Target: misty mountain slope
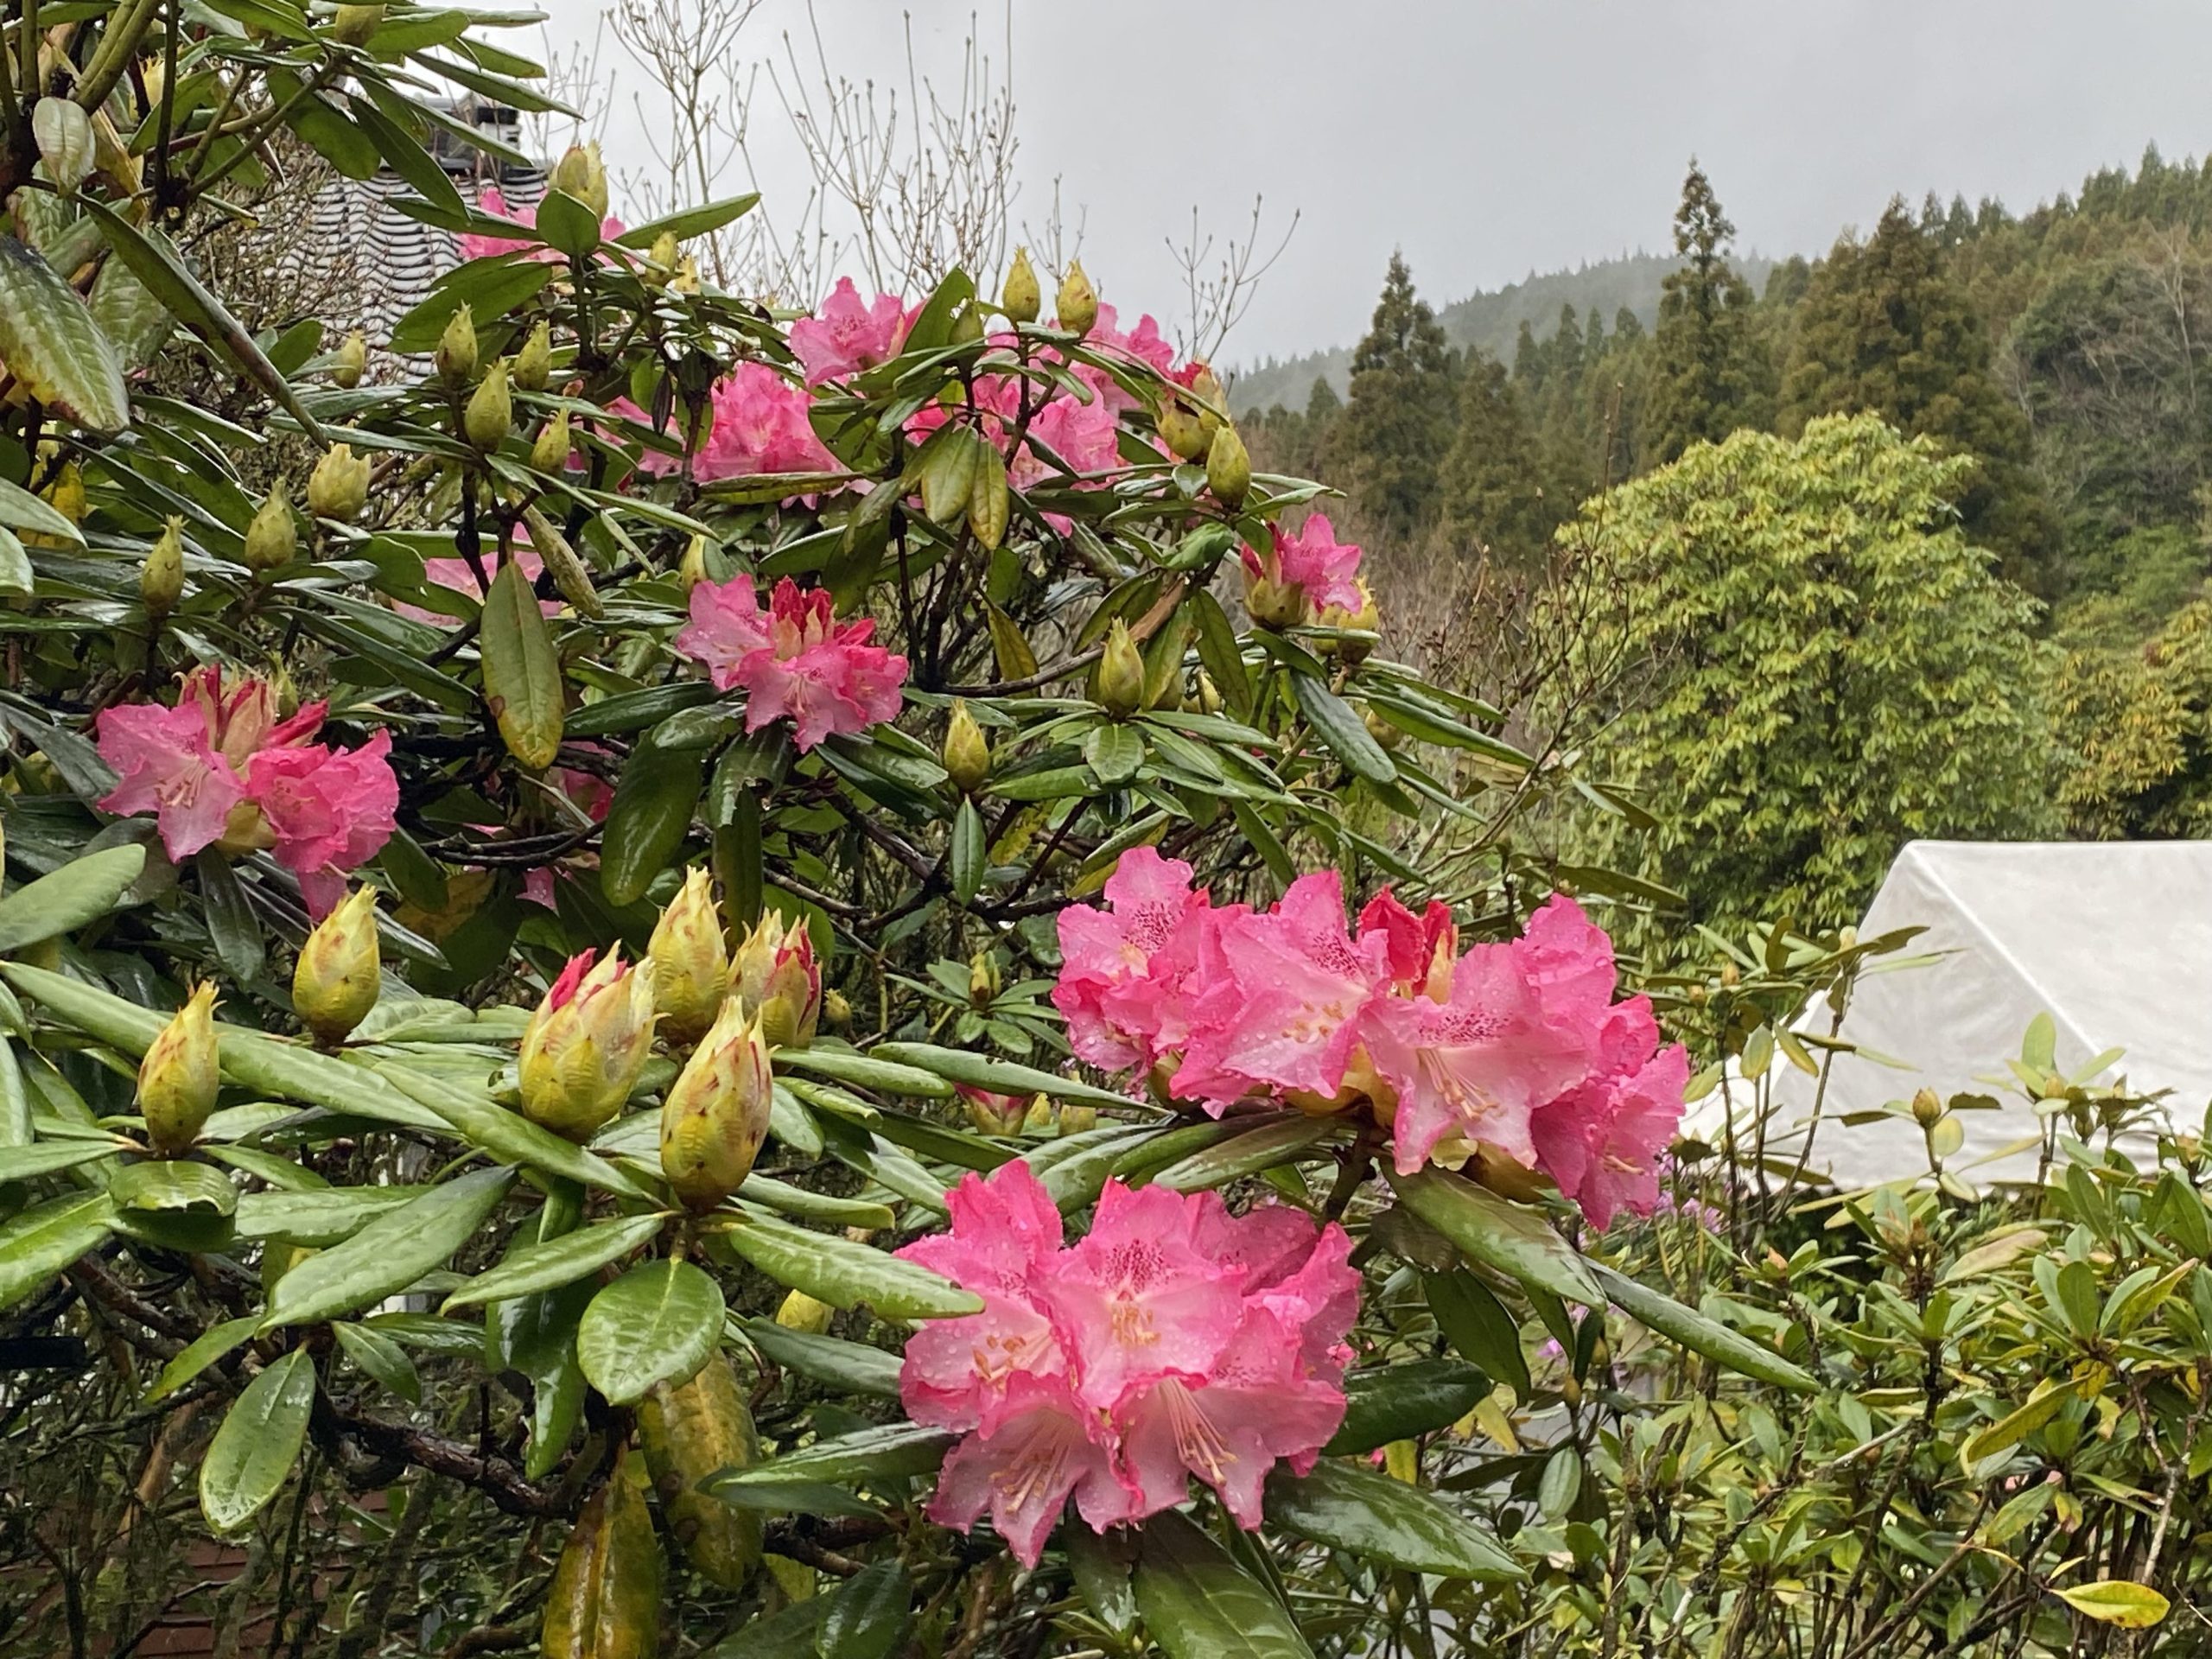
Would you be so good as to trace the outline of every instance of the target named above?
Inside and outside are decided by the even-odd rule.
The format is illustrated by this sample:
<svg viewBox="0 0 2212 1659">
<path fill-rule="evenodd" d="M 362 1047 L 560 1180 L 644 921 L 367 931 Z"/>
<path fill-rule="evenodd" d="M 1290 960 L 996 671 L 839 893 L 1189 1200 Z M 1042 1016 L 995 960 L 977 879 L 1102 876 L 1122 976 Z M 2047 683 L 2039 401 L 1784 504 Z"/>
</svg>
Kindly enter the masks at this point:
<svg viewBox="0 0 2212 1659">
<path fill-rule="evenodd" d="M 1439 317 L 1454 346 L 1476 346 L 1510 364 L 1521 323 L 1529 321 L 1540 340 L 1554 334 L 1562 305 L 1573 305 L 1583 316 L 1595 305 L 1611 333 L 1615 315 L 1624 306 L 1634 311 L 1647 329 L 1653 326 L 1664 277 L 1681 263 L 1676 255 L 1637 252 L 1585 264 L 1577 270 L 1535 274 L 1497 290 L 1479 292 L 1442 308 Z M 1341 397 L 1347 388 L 1353 347 L 1349 345 L 1286 359 L 1271 359 L 1236 369 L 1230 397 L 1235 410 L 1264 409 L 1280 404 L 1293 409 L 1303 409 L 1315 378 L 1325 377 Z M 1755 289 L 1763 289 L 1774 261 L 1753 254 L 1733 261 Z"/>
</svg>

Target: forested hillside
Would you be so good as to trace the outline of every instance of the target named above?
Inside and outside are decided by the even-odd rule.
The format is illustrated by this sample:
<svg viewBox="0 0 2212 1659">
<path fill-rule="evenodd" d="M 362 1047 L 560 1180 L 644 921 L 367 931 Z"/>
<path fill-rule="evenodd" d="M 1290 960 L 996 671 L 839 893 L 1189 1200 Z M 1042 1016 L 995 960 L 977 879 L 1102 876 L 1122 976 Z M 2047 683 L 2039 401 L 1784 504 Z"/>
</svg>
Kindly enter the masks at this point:
<svg viewBox="0 0 2212 1659">
<path fill-rule="evenodd" d="M 1394 257 L 1367 336 L 1348 358 L 1342 396 L 1323 374 L 1263 403 L 1252 376 L 1236 390 L 1262 462 L 1344 479 L 1352 496 L 1344 517 L 1369 544 L 1384 606 L 1430 635 L 1440 660 L 1494 696 L 1521 690 L 1486 679 L 1492 662 L 1525 660 L 1529 630 L 1552 625 L 1585 654 L 1594 631 L 1589 550 L 1601 547 L 1622 584 L 1635 562 L 1605 493 L 1748 429 L 1786 441 L 1763 469 L 1694 469 L 1699 489 L 1769 489 L 1723 501 L 1747 529 L 1828 486 L 1841 449 L 1801 442 L 1821 416 L 1872 414 L 1934 456 L 1955 459 L 1928 531 L 1956 524 L 1964 551 L 2026 596 L 2021 649 L 2034 657 L 2039 762 L 2015 780 L 2035 798 L 1981 807 L 1976 822 L 2047 822 L 2088 836 L 2190 834 L 2212 818 L 2211 675 L 2201 642 L 2212 627 L 2205 520 L 2212 438 L 2212 163 L 2167 163 L 2153 147 L 2135 169 L 2107 169 L 2024 215 L 1993 201 L 1892 200 L 1865 233 L 1846 232 L 1824 256 L 1767 264 L 1742 258 L 1714 186 L 1693 162 L 1677 213 L 1675 257 L 1613 262 L 1432 313 L 1403 261 Z M 1601 696 L 1621 719 L 1678 690 L 1641 639 Z M 1528 298 L 1545 284 L 1605 284 L 1649 302 L 1565 303 L 1536 327 Z M 1585 613 L 1570 627 L 1557 616 L 1566 573 Z M 1815 698 L 1793 719 L 1848 718 Z M 1967 833 L 1939 813 L 1910 833 Z M 1793 791 L 1842 784 L 1826 777 L 1785 779 Z M 1640 754 L 1624 757 L 1624 772 L 1654 779 Z M 1835 650 L 1876 648 L 1872 633 Z M 1470 343 L 1478 307 L 1487 333 Z M 1703 639 L 1673 642 L 1696 657 Z"/>
</svg>

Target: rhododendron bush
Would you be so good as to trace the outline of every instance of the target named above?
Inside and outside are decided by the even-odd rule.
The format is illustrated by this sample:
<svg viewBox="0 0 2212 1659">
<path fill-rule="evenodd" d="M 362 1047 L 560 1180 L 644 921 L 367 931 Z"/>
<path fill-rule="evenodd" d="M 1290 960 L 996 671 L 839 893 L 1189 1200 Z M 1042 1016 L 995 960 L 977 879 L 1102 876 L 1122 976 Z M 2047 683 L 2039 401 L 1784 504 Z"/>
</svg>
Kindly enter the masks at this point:
<svg viewBox="0 0 2212 1659">
<path fill-rule="evenodd" d="M 709 202 L 626 229 L 594 152 L 569 151 L 533 211 L 462 187 L 423 147 L 479 132 L 416 102 L 425 76 L 531 108 L 543 100 L 488 19 L 397 7 L 149 8 L 89 3 L 54 22 L 37 119 L 0 150 L 15 192 L 0 258 L 0 563 L 6 887 L 0 890 L 0 1369 L 14 1468 L 57 1471 L 37 1503 L 0 1503 L 0 1609 L 39 1650 L 121 1651 L 189 1617 L 284 1652 L 942 1653 L 1423 1651 L 1542 1625 L 1571 1647 L 1593 1563 L 1659 1548 L 1598 1494 L 1666 1410 L 1722 1416 L 1835 1380 L 1798 1287 L 1705 1297 L 1713 1232 L 1695 1205 L 1750 1200 L 1670 1164 L 1692 1065 L 1659 1017 L 1713 1013 L 1701 985 L 1638 986 L 1608 929 L 1649 888 L 1530 852 L 1516 818 L 1574 776 L 1509 741 L 1505 715 L 1402 664 L 1319 483 L 1253 472 L 1217 376 L 1077 267 L 946 271 L 926 292 L 880 295 L 844 278 L 801 308 L 707 281 L 697 245 L 752 205 Z M 187 251 L 308 150 L 354 174 L 381 158 L 457 257 L 385 339 L 308 315 L 239 315 Z M 1741 1053 L 1751 1027 L 1720 1021 L 1700 1042 Z"/>
</svg>

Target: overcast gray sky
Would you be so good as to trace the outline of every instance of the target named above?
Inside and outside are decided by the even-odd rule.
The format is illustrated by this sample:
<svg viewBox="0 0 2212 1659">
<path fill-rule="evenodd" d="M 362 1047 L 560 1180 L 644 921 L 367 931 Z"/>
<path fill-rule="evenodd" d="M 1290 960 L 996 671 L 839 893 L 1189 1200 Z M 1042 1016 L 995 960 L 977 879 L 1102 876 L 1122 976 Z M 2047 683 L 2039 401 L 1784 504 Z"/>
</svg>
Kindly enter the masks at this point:
<svg viewBox="0 0 2212 1659">
<path fill-rule="evenodd" d="M 1019 0 L 1011 39 L 1022 193 L 1015 216 L 1041 214 L 1057 176 L 1067 207 L 1083 212 L 1084 262 L 1104 296 L 1128 310 L 1176 311 L 1180 282 L 1165 238 L 1186 232 L 1194 203 L 1210 228 L 1241 227 L 1258 192 L 1278 225 L 1296 207 L 1303 222 L 1224 355 L 1238 362 L 1344 342 L 1361 332 L 1392 245 L 1402 245 L 1424 296 L 1435 301 L 1637 246 L 1664 246 L 1687 156 L 1700 156 L 1745 246 L 1772 253 L 1820 251 L 1845 224 L 1871 224 L 1891 193 L 1993 194 L 2021 210 L 2156 141 L 2171 160 L 2204 149 L 2212 130 L 2212 8 L 2195 0 Z M 955 75 L 972 9 L 964 0 L 818 0 L 815 14 L 834 65 L 854 77 L 904 77 L 902 16 L 911 15 L 923 71 Z M 599 59 L 621 91 L 606 133 L 612 158 L 635 166 L 648 159 L 628 98 L 642 83 L 610 41 Z M 804 195 L 796 152 L 772 142 L 781 110 L 765 91 L 756 124 L 770 194 Z M 740 41 L 746 56 L 777 52 L 783 30 L 807 27 L 804 0 L 765 0 Z M 603 0 L 543 0 L 556 45 L 594 35 Z M 995 60 L 1004 56 L 1003 10 L 986 6 L 982 32 Z"/>
</svg>

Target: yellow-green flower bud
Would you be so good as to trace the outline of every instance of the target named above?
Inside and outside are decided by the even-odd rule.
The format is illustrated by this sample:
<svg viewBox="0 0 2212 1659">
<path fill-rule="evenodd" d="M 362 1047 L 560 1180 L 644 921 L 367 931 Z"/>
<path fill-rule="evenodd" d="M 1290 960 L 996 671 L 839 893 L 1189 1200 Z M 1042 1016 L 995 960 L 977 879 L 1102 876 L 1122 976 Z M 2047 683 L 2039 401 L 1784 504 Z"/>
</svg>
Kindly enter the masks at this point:
<svg viewBox="0 0 2212 1659">
<path fill-rule="evenodd" d="M 732 989 L 749 1014 L 758 1014 L 763 1035 L 771 1046 L 804 1048 L 811 1043 L 818 1024 L 822 999 L 821 976 L 810 931 L 804 920 L 788 924 L 779 912 L 766 912 L 735 953 Z"/>
<path fill-rule="evenodd" d="M 307 491 L 308 511 L 315 517 L 350 523 L 366 505 L 372 467 L 366 456 L 355 458 L 348 443 L 336 443 L 328 449 L 311 474 Z"/>
<path fill-rule="evenodd" d="M 649 288 L 666 287 L 676 272 L 679 261 L 679 251 L 677 238 L 671 232 L 664 231 L 658 235 L 647 251 L 645 267 L 639 273 L 641 282 Z"/>
<path fill-rule="evenodd" d="M 1178 395 L 1172 392 L 1162 398 L 1155 423 L 1161 440 L 1179 460 L 1196 461 L 1207 454 L 1211 437 L 1200 416 Z"/>
<path fill-rule="evenodd" d="M 951 781 L 963 794 L 972 794 L 987 782 L 991 775 L 992 760 L 989 746 L 982 728 L 969 711 L 963 700 L 954 700 L 943 750 L 942 761 Z"/>
<path fill-rule="evenodd" d="M 1063 1136 L 1080 1134 L 1094 1128 L 1097 1126 L 1097 1108 L 1086 1103 L 1066 1102 L 1059 1105 L 1057 1120 L 1058 1133 Z"/>
<path fill-rule="evenodd" d="M 383 3 L 341 3 L 337 8 L 331 30 L 332 39 L 341 44 L 358 47 L 367 44 L 379 29 L 385 19 L 385 7 Z"/>
<path fill-rule="evenodd" d="M 162 618 L 173 611 L 181 598 L 185 582 L 181 537 L 182 517 L 174 514 L 168 518 L 163 531 L 148 550 L 140 575 L 140 596 L 150 617 Z"/>
<path fill-rule="evenodd" d="M 1224 406 L 1225 391 L 1221 381 L 1209 365 L 1201 363 L 1191 380 L 1188 390 L 1196 404 L 1196 410 L 1209 446 L 1215 433 L 1224 423 L 1218 411 Z"/>
<path fill-rule="evenodd" d="M 563 408 L 544 424 L 532 445 L 531 465 L 538 472 L 557 475 L 566 470 L 573 451 L 572 422 L 569 411 Z"/>
<path fill-rule="evenodd" d="M 833 1306 L 800 1291 L 793 1290 L 789 1293 L 780 1305 L 775 1316 L 775 1322 L 785 1328 L 816 1334 L 826 1332 L 836 1312 Z"/>
<path fill-rule="evenodd" d="M 1378 634 L 1381 625 L 1375 598 L 1364 578 L 1357 576 L 1352 579 L 1360 594 L 1360 603 L 1355 609 L 1335 604 L 1323 607 L 1315 619 L 1319 626 Z M 1346 664 L 1356 665 L 1371 654 L 1374 640 L 1342 638 L 1321 643 L 1324 650 L 1332 652 Z"/>
<path fill-rule="evenodd" d="M 1144 704 L 1146 674 L 1142 658 L 1125 623 L 1116 619 L 1110 626 L 1096 673 L 1094 700 L 1115 719 L 1125 718 L 1137 712 Z"/>
<path fill-rule="evenodd" d="M 697 295 L 701 287 L 699 268 L 695 256 L 686 253 L 680 257 L 669 283 L 670 290 L 679 295 Z"/>
<path fill-rule="evenodd" d="M 822 1022 L 836 1032 L 845 1032 L 851 1027 L 853 1015 L 849 1000 L 840 991 L 830 988 L 824 992 L 821 1017 Z"/>
<path fill-rule="evenodd" d="M 1087 334 L 1096 321 L 1099 302 L 1097 296 L 1078 260 L 1071 262 L 1059 285 L 1055 302 L 1058 326 L 1079 336 Z"/>
<path fill-rule="evenodd" d="M 1248 449 L 1232 425 L 1224 423 L 1214 434 L 1206 454 L 1207 484 L 1217 499 L 1233 511 L 1241 506 L 1248 494 L 1251 481 L 1251 467 Z"/>
<path fill-rule="evenodd" d="M 1002 989 L 1003 981 L 1001 970 L 991 952 L 987 950 L 980 950 L 971 956 L 969 966 L 969 995 L 971 1005 L 979 1011 L 988 1007 Z"/>
<path fill-rule="evenodd" d="M 622 963 L 612 947 L 595 966 L 588 950 L 571 960 L 531 1017 L 521 1040 L 518 1064 L 519 1089 L 524 1113 L 540 1125 L 581 1144 L 618 1114 L 629 1097 L 651 1053 L 654 1027 L 653 969 L 650 961 L 632 966 Z"/>
<path fill-rule="evenodd" d="M 359 887 L 312 931 L 301 949 L 293 979 L 294 1010 L 321 1045 L 332 1047 L 343 1041 L 375 1007 L 380 990 L 380 962 L 375 888 Z"/>
<path fill-rule="evenodd" d="M 680 587 L 687 596 L 701 582 L 709 579 L 706 563 L 706 539 L 703 535 L 696 534 L 690 538 L 676 574 Z"/>
<path fill-rule="evenodd" d="M 1363 715 L 1363 723 L 1377 745 L 1387 751 L 1395 751 L 1403 743 L 1405 734 L 1402 728 L 1382 718 L 1370 708 Z"/>
<path fill-rule="evenodd" d="M 1025 247 L 1017 247 L 1002 286 L 1000 308 L 1011 321 L 1018 324 L 1035 321 L 1041 306 L 1041 291 L 1039 283 Z"/>
<path fill-rule="evenodd" d="M 585 144 L 570 146 L 556 163 L 551 179 L 552 187 L 583 203 L 597 218 L 605 219 L 609 208 L 608 181 L 596 141 Z"/>
<path fill-rule="evenodd" d="M 205 982 L 192 990 L 185 1003 L 156 1035 L 144 1054 L 137 1077 L 137 1101 L 153 1149 L 167 1158 L 180 1155 L 193 1145 L 215 1106 L 219 1084 L 219 1046 L 213 1020 L 216 988 Z"/>
<path fill-rule="evenodd" d="M 768 1049 L 756 1017 L 747 1016 L 735 998 L 727 1002 L 666 1094 L 661 1114 L 660 1151 L 663 1171 L 677 1197 L 694 1211 L 710 1211 L 732 1194 L 749 1173 L 767 1131 L 773 1084 Z"/>
<path fill-rule="evenodd" d="M 1023 1116 L 1020 1127 L 1022 1131 L 1033 1135 L 1043 1135 L 1055 1132 L 1057 1114 L 1050 1096 L 1040 1092 L 1032 1098 Z"/>
<path fill-rule="evenodd" d="M 546 321 L 541 317 L 536 323 L 514 361 L 512 371 L 512 384 L 522 390 L 533 392 L 543 391 L 550 382 L 552 366 L 550 328 Z"/>
<path fill-rule="evenodd" d="M 440 380 L 449 388 L 458 388 L 474 378 L 479 362 L 479 347 L 470 306 L 465 304 L 456 309 L 443 331 L 434 355 L 434 368 Z"/>
<path fill-rule="evenodd" d="M 676 1043 L 696 1042 L 715 1023 L 729 987 L 731 963 L 709 874 L 702 868 L 690 871 L 677 895 L 663 912 L 651 936 L 647 953 L 653 967 L 654 993 L 663 1032 Z"/>
<path fill-rule="evenodd" d="M 1029 1096 L 1001 1093 L 967 1085 L 959 1085 L 957 1091 L 971 1124 L 979 1133 L 993 1135 L 1012 1135 L 1020 1132 L 1031 1104 Z"/>
<path fill-rule="evenodd" d="M 337 350 L 330 372 L 332 380 L 340 388 L 350 389 L 358 386 L 365 373 L 367 361 L 367 346 L 365 335 L 359 329 L 347 334 Z"/>
<path fill-rule="evenodd" d="M 243 561 L 251 570 L 264 575 L 289 564 L 296 556 L 298 542 L 292 507 L 282 478 L 272 483 L 265 499 L 251 522 L 245 541 Z"/>
<path fill-rule="evenodd" d="M 472 395 L 463 415 L 464 434 L 473 447 L 486 454 L 497 449 L 508 435 L 512 427 L 513 404 L 508 381 L 508 365 L 505 359 L 494 361 Z"/>
</svg>

